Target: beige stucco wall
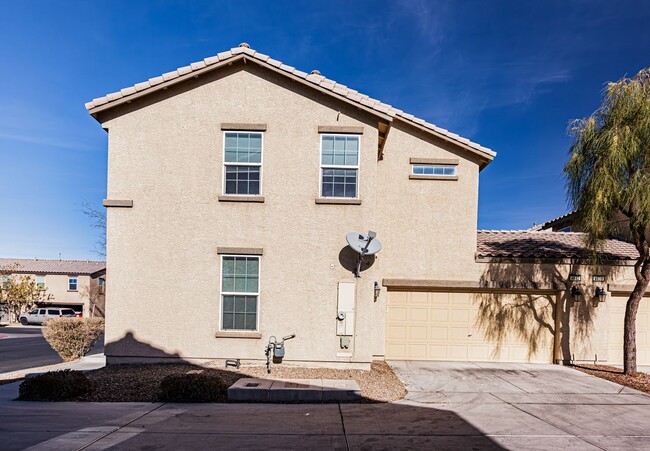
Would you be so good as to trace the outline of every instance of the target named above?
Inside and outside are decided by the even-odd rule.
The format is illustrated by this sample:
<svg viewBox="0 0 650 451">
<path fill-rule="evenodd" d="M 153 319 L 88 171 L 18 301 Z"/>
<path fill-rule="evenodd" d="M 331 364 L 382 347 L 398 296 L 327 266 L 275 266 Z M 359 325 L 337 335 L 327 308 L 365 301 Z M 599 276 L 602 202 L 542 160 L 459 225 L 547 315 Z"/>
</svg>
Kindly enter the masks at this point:
<svg viewBox="0 0 650 451">
<path fill-rule="evenodd" d="M 270 335 L 297 334 L 287 345 L 287 361 L 369 363 L 374 355 L 383 355 L 386 290 L 373 302 L 373 283 L 387 277 L 464 278 L 464 268 L 473 262 L 476 239 L 478 165 L 441 143 L 433 142 L 397 123 L 389 133 L 382 160 L 377 162 L 377 118 L 249 64 L 244 71 L 240 65 L 208 80 L 198 80 L 180 90 L 153 95 L 145 103 L 129 105 L 123 113 L 99 118 L 109 131 L 108 199 L 133 199 L 133 208 L 108 208 L 107 274 L 112 284 L 107 296 L 107 356 L 115 362 L 117 357 L 146 355 L 177 356 L 187 359 L 264 359 L 263 349 Z M 264 248 L 261 260 L 260 331 L 263 338 L 214 338 L 220 322 L 219 261 L 218 246 Z M 359 186 L 362 205 L 316 205 L 319 187 L 319 125 L 363 126 Z M 217 201 L 222 191 L 223 122 L 266 123 L 263 154 L 263 203 L 229 203 Z M 336 330 L 337 282 L 356 280 L 339 260 L 339 253 L 346 248 L 346 232 L 375 230 L 384 246 L 373 265 L 357 280 L 356 333 L 350 351 L 340 349 Z M 409 157 L 460 158 L 458 182 L 409 180 Z"/>
</svg>

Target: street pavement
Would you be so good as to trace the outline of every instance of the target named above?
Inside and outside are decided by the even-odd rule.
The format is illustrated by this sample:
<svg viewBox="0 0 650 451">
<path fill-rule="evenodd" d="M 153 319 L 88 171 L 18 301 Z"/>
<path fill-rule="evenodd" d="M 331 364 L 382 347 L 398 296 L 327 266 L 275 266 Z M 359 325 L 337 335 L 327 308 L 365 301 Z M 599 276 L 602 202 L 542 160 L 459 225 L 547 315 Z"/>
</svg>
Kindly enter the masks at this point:
<svg viewBox="0 0 650 451">
<path fill-rule="evenodd" d="M 362 404 L 194 404 L 130 403 L 44 403 L 11 401 L 17 395 L 17 384 L 0 386 L 0 448 L 4 450 L 27 450 L 182 449 L 505 449 L 554 450 L 569 447 L 573 450 L 623 449 L 632 450 L 650 448 L 650 396 L 561 366 L 537 365 L 426 362 L 390 362 L 409 390 L 406 400 L 394 403 Z"/>
<path fill-rule="evenodd" d="M 52 365 L 63 362 L 59 355 L 54 351 L 43 337 L 41 326 L 26 326 L 19 325 L 15 326 L 0 327 L 0 374 L 31 368 Z M 93 349 L 90 354 L 98 354 L 103 353 L 103 337 Z"/>
</svg>

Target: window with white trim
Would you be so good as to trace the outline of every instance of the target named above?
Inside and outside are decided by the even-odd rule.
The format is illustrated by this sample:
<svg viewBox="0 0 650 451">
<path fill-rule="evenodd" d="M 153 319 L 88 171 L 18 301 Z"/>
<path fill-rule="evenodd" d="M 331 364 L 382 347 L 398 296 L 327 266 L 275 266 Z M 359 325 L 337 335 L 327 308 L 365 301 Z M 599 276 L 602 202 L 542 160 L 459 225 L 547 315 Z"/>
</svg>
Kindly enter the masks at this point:
<svg viewBox="0 0 650 451">
<path fill-rule="evenodd" d="M 221 263 L 221 330 L 226 331 L 230 330 L 253 331 L 258 330 L 259 292 L 260 256 L 232 255 L 223 255 Z"/>
<path fill-rule="evenodd" d="M 224 132 L 224 194 L 233 195 L 260 195 L 261 191 L 262 141 L 262 132 Z"/>
<path fill-rule="evenodd" d="M 78 278 L 75 276 L 69 276 L 68 279 L 68 291 L 77 291 L 78 287 Z"/>
<path fill-rule="evenodd" d="M 45 288 L 45 276 L 43 275 L 37 275 L 36 278 L 36 288 L 39 290 L 44 290 Z"/>
<path fill-rule="evenodd" d="M 456 165 L 433 165 L 414 164 L 412 167 L 412 175 L 421 175 L 444 176 L 448 176 L 452 177 L 457 175 Z"/>
<path fill-rule="evenodd" d="M 360 137 L 355 135 L 343 135 L 321 134 L 321 182 L 320 197 L 358 198 L 359 152 Z"/>
</svg>

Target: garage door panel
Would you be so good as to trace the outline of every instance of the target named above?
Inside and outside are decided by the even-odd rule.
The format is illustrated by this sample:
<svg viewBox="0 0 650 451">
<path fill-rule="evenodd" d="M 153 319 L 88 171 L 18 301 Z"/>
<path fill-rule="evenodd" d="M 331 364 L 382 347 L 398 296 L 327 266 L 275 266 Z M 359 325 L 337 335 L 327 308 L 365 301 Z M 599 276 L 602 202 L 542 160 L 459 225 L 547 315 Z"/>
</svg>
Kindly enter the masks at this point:
<svg viewBox="0 0 650 451">
<path fill-rule="evenodd" d="M 408 316 L 410 321 L 415 322 L 428 322 L 428 308 L 412 307 L 409 311 L 410 312 Z"/>
<path fill-rule="evenodd" d="M 607 302 L 609 324 L 608 331 L 608 363 L 619 365 L 623 365 L 624 321 L 625 312 L 628 296 L 613 296 Z M 639 306 L 636 324 L 637 346 L 637 365 L 650 365 L 650 324 L 648 324 L 648 319 L 650 315 L 650 299 L 644 297 Z"/>
<path fill-rule="evenodd" d="M 393 359 L 428 360 L 530 362 L 552 362 L 553 337 L 551 332 L 545 329 L 538 335 L 537 344 L 538 350 L 533 354 L 529 348 L 528 342 L 515 333 L 505 333 L 499 336 L 500 341 L 497 345 L 486 338 L 485 331 L 477 325 L 478 311 L 478 303 L 472 293 L 413 292 L 394 292 L 390 291 L 388 298 L 386 358 Z M 550 303 L 540 302 L 539 316 L 552 322 L 552 307 Z M 514 296 L 506 298 L 504 305 L 515 301 Z M 539 325 L 530 323 L 531 335 Z"/>
<path fill-rule="evenodd" d="M 408 339 L 413 340 L 422 341 L 426 342 L 427 340 L 427 327 L 425 326 L 415 327 L 417 326 L 411 326 L 409 329 Z"/>
</svg>

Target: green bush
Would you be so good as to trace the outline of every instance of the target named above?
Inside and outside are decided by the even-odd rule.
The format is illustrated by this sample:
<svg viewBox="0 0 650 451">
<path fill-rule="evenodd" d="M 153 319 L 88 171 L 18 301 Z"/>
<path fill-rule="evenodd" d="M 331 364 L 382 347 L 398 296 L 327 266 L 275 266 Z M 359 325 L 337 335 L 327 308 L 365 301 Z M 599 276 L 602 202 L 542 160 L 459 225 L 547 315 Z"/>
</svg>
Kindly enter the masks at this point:
<svg viewBox="0 0 650 451">
<path fill-rule="evenodd" d="M 161 381 L 160 386 L 159 397 L 161 401 L 170 402 L 221 402 L 227 399 L 227 384 L 219 377 L 206 374 L 179 374 L 175 375 L 168 375 Z"/>
<path fill-rule="evenodd" d="M 32 401 L 72 401 L 87 394 L 91 391 L 91 383 L 85 374 L 81 372 L 72 370 L 61 370 L 47 373 L 26 379 L 19 385 L 19 400 Z"/>
<path fill-rule="evenodd" d="M 54 350 L 66 361 L 74 360 L 82 357 L 87 354 L 101 336 L 104 330 L 104 319 L 100 318 L 56 318 L 48 320 L 44 324 L 43 335 Z"/>
</svg>

